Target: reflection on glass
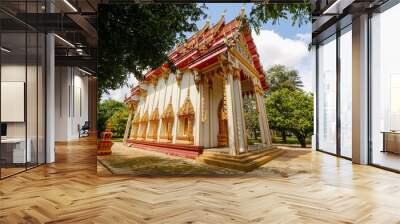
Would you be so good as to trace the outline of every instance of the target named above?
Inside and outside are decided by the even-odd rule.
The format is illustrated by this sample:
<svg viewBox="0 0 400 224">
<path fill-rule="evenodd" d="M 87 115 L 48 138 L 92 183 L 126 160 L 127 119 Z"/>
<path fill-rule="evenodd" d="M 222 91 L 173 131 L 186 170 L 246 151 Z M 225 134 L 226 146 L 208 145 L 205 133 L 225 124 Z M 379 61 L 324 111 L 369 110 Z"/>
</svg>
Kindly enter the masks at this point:
<svg viewBox="0 0 400 224">
<path fill-rule="evenodd" d="M 352 39 L 351 26 L 345 29 L 340 38 L 340 102 L 340 117 L 341 125 L 340 123 L 341 130 L 340 134 L 341 136 L 340 140 L 341 144 L 340 151 L 341 149 L 341 155 L 350 158 L 352 157 Z"/>
<path fill-rule="evenodd" d="M 372 145 L 372 163 L 393 169 L 400 170 L 400 107 L 399 103 L 400 89 L 400 65 L 399 61 L 400 43 L 400 33 L 392 27 L 397 27 L 400 20 L 400 5 L 397 5 L 392 8 L 380 14 L 375 15 L 371 20 L 372 26 L 372 72 L 371 85 L 372 91 L 371 95 Z"/>
<path fill-rule="evenodd" d="M 318 63 L 319 67 L 318 74 L 319 74 L 318 79 L 318 128 L 319 129 L 318 136 L 318 146 L 320 150 L 326 151 L 332 153 L 336 153 L 336 43 L 335 36 L 333 36 L 325 43 L 319 46 L 318 53 Z"/>
<path fill-rule="evenodd" d="M 3 132 L 1 142 L 1 153 L 2 169 L 1 171 L 2 177 L 8 176 L 23 171 L 26 167 L 26 162 L 31 162 L 31 152 L 30 144 L 27 144 L 26 137 L 25 101 L 26 81 L 27 68 L 26 65 L 26 33 L 2 33 L 1 36 L 1 47 L 9 50 L 7 51 L 2 50 L 1 54 L 1 120 Z"/>
<path fill-rule="evenodd" d="M 37 95 L 38 87 L 37 89 L 38 69 L 37 65 L 38 61 L 38 51 L 37 47 L 38 43 L 38 36 L 36 32 L 27 32 L 27 54 L 27 79 L 26 86 L 27 92 L 26 97 L 27 105 L 26 109 L 27 113 L 27 142 L 28 146 L 27 149 L 30 150 L 30 161 L 28 161 L 27 166 L 28 168 L 33 167 L 37 165 L 38 150 L 37 143 L 37 115 Z"/>
<path fill-rule="evenodd" d="M 45 35 L 39 32 L 38 37 L 38 62 L 37 91 L 37 104 L 38 102 L 37 109 L 37 132 L 38 130 L 37 139 L 37 152 L 38 150 L 37 161 L 39 165 L 45 163 L 45 60 L 46 56 L 45 51 Z"/>
</svg>

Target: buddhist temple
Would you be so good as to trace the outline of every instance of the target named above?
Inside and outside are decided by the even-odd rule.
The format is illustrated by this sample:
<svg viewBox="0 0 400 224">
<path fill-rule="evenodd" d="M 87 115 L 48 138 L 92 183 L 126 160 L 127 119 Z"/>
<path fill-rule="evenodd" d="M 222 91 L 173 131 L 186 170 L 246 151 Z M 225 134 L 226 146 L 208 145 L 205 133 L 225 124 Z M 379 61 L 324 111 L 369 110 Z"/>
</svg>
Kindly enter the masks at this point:
<svg viewBox="0 0 400 224">
<path fill-rule="evenodd" d="M 185 43 L 175 48 L 168 56 L 177 68 L 172 71 L 167 64 L 148 72 L 138 86 L 134 87 L 131 91 L 131 95 L 126 97 L 125 102 L 131 108 L 124 138 L 125 143 L 134 147 L 145 148 L 177 155 L 181 155 L 194 158 L 204 150 L 217 148 L 231 155 L 238 155 L 254 149 L 248 146 L 246 128 L 243 109 L 243 99 L 249 97 L 255 101 L 256 110 L 258 114 L 261 138 L 262 143 L 258 144 L 258 148 L 266 149 L 271 148 L 271 137 L 264 105 L 264 100 L 263 96 L 268 87 L 255 45 L 253 41 L 247 18 L 242 10 L 239 16 L 226 24 L 224 14 L 215 25 L 211 26 L 209 21 Z"/>
</svg>

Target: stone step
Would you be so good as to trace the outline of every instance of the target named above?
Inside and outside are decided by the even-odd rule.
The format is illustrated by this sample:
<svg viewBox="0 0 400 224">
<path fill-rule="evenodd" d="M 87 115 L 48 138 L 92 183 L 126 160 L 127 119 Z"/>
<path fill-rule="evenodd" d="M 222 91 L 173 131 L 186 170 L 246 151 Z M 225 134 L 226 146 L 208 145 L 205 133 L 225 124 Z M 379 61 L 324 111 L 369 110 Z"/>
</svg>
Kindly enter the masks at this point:
<svg viewBox="0 0 400 224">
<path fill-rule="evenodd" d="M 211 158 L 226 160 L 234 162 L 237 161 L 246 162 L 244 163 L 256 160 L 261 157 L 263 157 L 276 151 L 280 149 L 267 149 L 265 150 L 259 150 L 242 154 L 235 156 L 230 155 L 228 154 L 215 152 L 205 151 L 204 150 L 203 155 L 208 157 Z"/>
<path fill-rule="evenodd" d="M 214 153 L 210 154 L 205 152 L 196 160 L 206 164 L 212 165 L 248 172 L 253 170 L 261 166 L 279 156 L 285 153 L 285 151 L 281 149 L 275 149 L 273 150 L 268 150 L 268 152 L 262 152 L 254 153 L 259 156 L 255 156 L 251 157 L 251 154 L 248 154 L 248 157 L 235 158 L 235 156 L 223 155 L 215 155 Z"/>
</svg>

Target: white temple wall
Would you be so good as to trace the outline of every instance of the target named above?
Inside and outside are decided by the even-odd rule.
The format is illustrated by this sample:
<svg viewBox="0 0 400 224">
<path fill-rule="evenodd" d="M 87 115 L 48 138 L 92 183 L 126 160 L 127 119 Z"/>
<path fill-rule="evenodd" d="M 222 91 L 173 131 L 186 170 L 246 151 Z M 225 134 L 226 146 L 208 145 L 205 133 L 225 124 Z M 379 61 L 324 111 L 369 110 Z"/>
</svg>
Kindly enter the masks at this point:
<svg viewBox="0 0 400 224">
<path fill-rule="evenodd" d="M 150 119 L 155 108 L 158 108 L 160 117 L 160 119 L 170 101 L 172 102 L 175 118 L 173 128 L 173 143 L 176 143 L 176 137 L 178 133 L 178 117 L 176 116 L 181 106 L 183 106 L 189 87 L 189 96 L 195 112 L 195 116 L 202 116 L 201 112 L 196 106 L 198 100 L 201 103 L 202 98 L 200 96 L 194 81 L 194 74 L 189 71 L 187 71 L 182 74 L 182 78 L 180 87 L 176 81 L 176 75 L 172 73 L 169 74 L 167 80 L 161 77 L 158 79 L 155 87 L 151 83 L 141 85 L 147 92 L 147 97 L 140 97 L 140 101 L 137 109 L 138 110 L 142 119 L 146 110 Z M 198 88 L 203 88 L 204 98 L 203 110 L 205 110 L 206 119 L 204 123 L 201 123 L 201 119 L 194 120 L 193 127 L 193 132 L 196 143 L 197 136 L 195 134 L 196 127 L 200 124 L 198 122 L 204 126 L 200 131 L 202 135 L 202 140 L 199 145 L 209 148 L 218 147 L 218 141 L 217 137 L 219 128 L 218 117 L 218 107 L 220 102 L 223 98 L 223 81 L 221 77 L 213 76 L 212 78 L 212 88 L 209 88 L 208 84 L 204 84 L 204 88 L 200 84 Z M 162 128 L 162 122 L 160 121 L 158 128 L 158 141 L 160 136 L 160 132 Z M 143 125 L 140 125 L 139 134 L 143 129 Z M 151 129 L 148 125 L 147 132 Z"/>
</svg>

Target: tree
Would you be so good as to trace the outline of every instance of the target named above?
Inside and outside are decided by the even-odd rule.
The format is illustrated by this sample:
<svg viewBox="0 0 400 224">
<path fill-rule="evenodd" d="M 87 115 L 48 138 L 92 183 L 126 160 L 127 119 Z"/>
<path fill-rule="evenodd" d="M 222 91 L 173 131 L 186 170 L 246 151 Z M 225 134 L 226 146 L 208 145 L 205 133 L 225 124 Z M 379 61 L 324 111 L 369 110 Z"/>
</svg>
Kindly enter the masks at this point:
<svg viewBox="0 0 400 224">
<path fill-rule="evenodd" d="M 280 90 L 284 88 L 289 90 L 294 91 L 296 90 L 301 91 L 301 87 L 303 87 L 303 84 L 297 70 L 290 70 L 283 65 L 275 65 L 266 71 L 266 79 L 269 85 L 269 91 L 267 92 L 267 96 L 271 94 L 275 91 Z M 287 141 L 287 129 L 283 128 L 278 129 L 282 137 L 283 142 L 286 143 Z"/>
<path fill-rule="evenodd" d="M 102 131 L 106 129 L 106 124 L 108 120 L 115 112 L 120 110 L 126 108 L 126 105 L 124 103 L 111 99 L 109 99 L 99 103 L 97 109 L 97 130 Z"/>
<path fill-rule="evenodd" d="M 107 122 L 111 122 L 112 126 L 113 136 L 118 137 L 123 137 L 125 131 L 126 125 L 128 118 L 128 110 L 125 106 L 124 108 L 120 108 L 119 110 L 115 111 L 113 115 L 107 120 Z"/>
<path fill-rule="evenodd" d="M 99 8 L 98 26 L 99 38 L 98 44 L 99 54 L 99 66 L 98 81 L 99 97 L 102 93 L 106 93 L 111 89 L 116 89 L 124 85 L 128 77 L 128 73 L 132 73 L 139 81 L 147 70 L 156 68 L 169 61 L 168 54 L 173 48 L 177 44 L 183 41 L 187 32 L 192 32 L 197 29 L 196 22 L 203 16 L 204 18 L 203 6 L 192 3 L 190 4 L 127 4 L 101 5 Z"/>
<path fill-rule="evenodd" d="M 306 139 L 309 134 L 313 132 L 313 96 L 302 91 L 296 90 L 291 90 L 286 88 L 282 88 L 271 93 L 271 95 L 266 98 L 265 104 L 270 127 L 273 129 L 280 131 L 289 131 L 295 135 L 302 147 L 306 147 Z"/>
<path fill-rule="evenodd" d="M 156 68 L 169 61 L 168 54 L 176 45 L 184 40 L 188 32 L 197 31 L 196 22 L 206 16 L 204 13 L 205 4 L 191 4 L 126 4 L 100 5 L 98 12 L 98 50 L 99 67 L 98 72 L 98 96 L 101 97 L 103 93 L 108 93 L 109 90 L 116 89 L 126 84 L 128 75 L 132 73 L 139 81 L 147 70 Z M 272 4 L 260 3 L 254 4 L 250 13 L 250 24 L 258 32 L 263 23 L 269 22 L 276 23 L 281 19 L 287 19 L 291 18 L 293 25 L 298 24 L 299 26 L 310 21 L 311 15 L 311 8 L 306 1 L 302 4 Z M 174 68 L 170 62 L 172 70 Z"/>
<path fill-rule="evenodd" d="M 303 84 L 297 70 L 290 70 L 283 65 L 274 65 L 266 71 L 266 79 L 269 85 L 269 93 L 271 93 L 275 91 L 283 88 L 287 88 L 291 90 L 300 90 L 303 85 Z"/>
<path fill-rule="evenodd" d="M 250 15 L 250 23 L 258 34 L 260 28 L 264 23 L 271 22 L 274 24 L 278 23 L 280 19 L 287 19 L 292 18 L 292 24 L 294 27 L 297 23 L 298 26 L 309 23 L 311 20 L 312 11 L 311 9 L 311 5 L 309 1 L 305 0 L 304 3 L 288 3 L 278 4 L 260 3 L 256 3 L 252 8 Z"/>
<path fill-rule="evenodd" d="M 257 135 L 257 131 L 260 131 L 258 114 L 256 111 L 256 106 L 255 101 L 254 101 L 249 98 L 244 98 L 243 101 L 243 108 L 244 116 L 247 132 L 249 133 L 249 137 L 252 139 L 255 139 Z"/>
</svg>

